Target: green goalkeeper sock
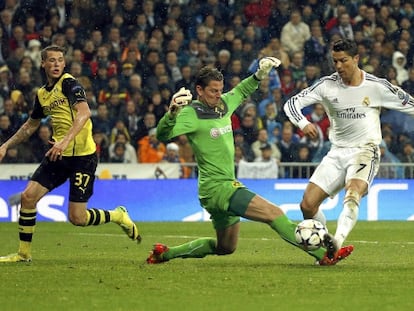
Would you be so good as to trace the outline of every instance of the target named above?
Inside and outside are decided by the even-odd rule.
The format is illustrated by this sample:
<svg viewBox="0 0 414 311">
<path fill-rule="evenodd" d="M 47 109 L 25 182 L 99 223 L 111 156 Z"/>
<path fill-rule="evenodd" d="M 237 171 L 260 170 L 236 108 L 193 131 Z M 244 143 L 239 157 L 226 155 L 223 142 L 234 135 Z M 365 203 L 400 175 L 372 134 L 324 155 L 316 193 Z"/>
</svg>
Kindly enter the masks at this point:
<svg viewBox="0 0 414 311">
<path fill-rule="evenodd" d="M 216 243 L 215 239 L 211 238 L 199 238 L 199 239 L 177 246 L 168 248 L 170 250 L 163 254 L 163 259 L 168 260 L 175 258 L 202 258 L 208 255 L 216 254 Z"/>
<path fill-rule="evenodd" d="M 295 232 L 296 224 L 289 220 L 285 214 L 274 219 L 270 224 L 271 228 L 277 232 L 280 236 L 282 238 L 289 243 L 297 247 L 306 252 L 310 255 L 319 260 L 323 258 L 326 251 L 325 248 L 320 248 L 316 250 L 312 251 L 307 251 L 302 248 L 296 241 L 295 236 Z"/>
</svg>

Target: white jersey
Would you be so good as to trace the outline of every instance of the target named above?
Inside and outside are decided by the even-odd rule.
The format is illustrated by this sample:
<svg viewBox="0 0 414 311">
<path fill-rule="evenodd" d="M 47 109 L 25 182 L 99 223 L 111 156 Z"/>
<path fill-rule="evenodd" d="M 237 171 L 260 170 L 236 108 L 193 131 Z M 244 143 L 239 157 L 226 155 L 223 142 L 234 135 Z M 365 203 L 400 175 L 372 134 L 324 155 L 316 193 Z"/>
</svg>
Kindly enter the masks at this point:
<svg viewBox="0 0 414 311">
<path fill-rule="evenodd" d="M 337 73 L 322 78 L 312 86 L 305 89 L 298 94 L 289 99 L 284 106 L 284 110 L 292 123 L 302 129 L 310 123 L 302 113 L 301 110 L 305 107 L 317 103 L 323 104 L 330 121 L 329 138 L 333 146 L 340 147 L 358 147 L 370 144 L 379 145 L 382 139 L 380 120 L 380 116 L 381 108 L 386 108 L 401 111 L 414 116 L 414 98 L 399 87 L 393 85 L 385 79 L 381 79 L 363 71 L 363 79 L 360 85 L 356 86 L 348 86 L 343 83 L 340 77 Z"/>
</svg>

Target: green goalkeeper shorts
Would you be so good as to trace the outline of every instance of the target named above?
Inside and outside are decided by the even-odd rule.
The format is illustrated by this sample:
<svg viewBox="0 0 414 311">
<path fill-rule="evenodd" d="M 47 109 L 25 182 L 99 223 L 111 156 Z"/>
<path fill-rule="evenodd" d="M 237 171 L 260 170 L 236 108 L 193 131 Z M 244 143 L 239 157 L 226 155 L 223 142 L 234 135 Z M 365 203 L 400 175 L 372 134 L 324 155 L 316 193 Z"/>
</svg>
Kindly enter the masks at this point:
<svg viewBox="0 0 414 311">
<path fill-rule="evenodd" d="M 247 208 L 251 200 L 256 194 L 249 190 L 241 183 L 237 181 L 233 181 L 231 182 L 221 182 L 219 186 L 209 189 L 209 196 L 207 197 L 200 198 L 200 205 L 210 213 L 213 225 L 216 230 L 224 229 L 240 221 L 240 216 L 244 216 Z"/>
</svg>

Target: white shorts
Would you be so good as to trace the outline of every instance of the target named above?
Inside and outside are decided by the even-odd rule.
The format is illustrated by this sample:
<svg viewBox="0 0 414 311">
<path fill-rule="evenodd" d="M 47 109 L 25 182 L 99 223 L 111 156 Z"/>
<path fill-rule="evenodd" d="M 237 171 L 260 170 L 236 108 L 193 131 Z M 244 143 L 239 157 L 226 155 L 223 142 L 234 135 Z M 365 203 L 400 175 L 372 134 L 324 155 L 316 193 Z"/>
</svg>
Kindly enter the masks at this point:
<svg viewBox="0 0 414 311">
<path fill-rule="evenodd" d="M 370 186 L 379 169 L 380 157 L 379 145 L 370 144 L 362 147 L 345 148 L 333 147 L 323 159 L 309 180 L 318 186 L 326 192 L 330 196 L 336 195 L 346 184 L 351 179 L 358 179 L 363 180 Z"/>
</svg>

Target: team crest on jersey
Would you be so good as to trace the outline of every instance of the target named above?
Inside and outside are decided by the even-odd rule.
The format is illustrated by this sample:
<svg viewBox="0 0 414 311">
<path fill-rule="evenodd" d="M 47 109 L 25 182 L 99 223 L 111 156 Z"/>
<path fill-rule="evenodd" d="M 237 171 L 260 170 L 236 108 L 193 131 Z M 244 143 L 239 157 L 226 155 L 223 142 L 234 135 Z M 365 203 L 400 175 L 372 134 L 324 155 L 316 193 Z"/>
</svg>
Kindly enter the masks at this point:
<svg viewBox="0 0 414 311">
<path fill-rule="evenodd" d="M 233 181 L 232 184 L 232 185 L 234 188 L 238 188 L 243 187 L 243 184 L 241 182 L 237 181 Z"/>
<path fill-rule="evenodd" d="M 362 102 L 363 105 L 368 107 L 370 104 L 370 102 L 369 97 L 364 97 L 363 101 Z"/>
<path fill-rule="evenodd" d="M 409 101 L 409 95 L 401 89 L 397 91 L 397 95 L 400 100 L 402 101 L 402 105 L 406 105 Z"/>
</svg>

